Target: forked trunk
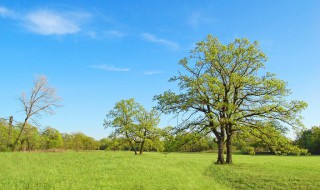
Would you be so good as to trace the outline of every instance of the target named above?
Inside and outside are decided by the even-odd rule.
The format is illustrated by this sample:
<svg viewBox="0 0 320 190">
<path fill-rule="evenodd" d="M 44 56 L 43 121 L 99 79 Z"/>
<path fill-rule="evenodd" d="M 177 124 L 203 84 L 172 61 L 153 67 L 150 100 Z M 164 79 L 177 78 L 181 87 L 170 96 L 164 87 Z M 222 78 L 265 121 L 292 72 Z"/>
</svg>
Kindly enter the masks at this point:
<svg viewBox="0 0 320 190">
<path fill-rule="evenodd" d="M 143 150 L 145 141 L 143 140 L 140 147 L 140 154 L 143 154 Z"/>
<path fill-rule="evenodd" d="M 231 164 L 233 163 L 232 158 L 232 135 L 227 135 L 227 144 L 226 142 L 227 154 L 226 162 L 227 164 Z"/>
</svg>

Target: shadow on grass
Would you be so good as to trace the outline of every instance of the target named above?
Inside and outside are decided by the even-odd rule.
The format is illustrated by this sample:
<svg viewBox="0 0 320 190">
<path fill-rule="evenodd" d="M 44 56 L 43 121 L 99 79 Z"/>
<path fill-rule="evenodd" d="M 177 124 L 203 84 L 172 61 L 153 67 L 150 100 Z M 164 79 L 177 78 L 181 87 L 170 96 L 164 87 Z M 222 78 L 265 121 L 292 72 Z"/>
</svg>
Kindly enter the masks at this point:
<svg viewBox="0 0 320 190">
<path fill-rule="evenodd" d="M 242 163 L 240 164 L 227 164 L 221 165 L 213 164 L 205 170 L 204 175 L 212 178 L 218 183 L 232 189 L 316 189 L 319 187 L 314 183 L 314 179 L 307 180 L 302 176 L 300 176 L 290 173 L 290 171 L 286 171 L 281 167 L 277 172 L 277 168 L 251 163 Z"/>
</svg>

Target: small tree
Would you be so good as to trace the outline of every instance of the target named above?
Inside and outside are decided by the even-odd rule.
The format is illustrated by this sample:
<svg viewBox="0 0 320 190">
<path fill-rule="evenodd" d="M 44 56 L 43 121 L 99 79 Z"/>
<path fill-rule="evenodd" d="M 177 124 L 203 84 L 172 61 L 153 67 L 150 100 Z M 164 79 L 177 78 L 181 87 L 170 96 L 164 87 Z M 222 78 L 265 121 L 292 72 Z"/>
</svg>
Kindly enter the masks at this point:
<svg viewBox="0 0 320 190">
<path fill-rule="evenodd" d="M 158 102 L 158 109 L 165 113 L 172 113 L 176 114 L 183 113 L 191 116 L 182 122 L 181 128 L 185 130 L 204 131 L 210 131 L 216 136 L 218 147 L 218 156 L 217 163 L 221 164 L 226 163 L 232 164 L 232 139 L 237 132 L 252 129 L 259 131 L 261 121 L 266 122 L 276 120 L 287 124 L 293 127 L 297 127 L 302 126 L 300 112 L 308 105 L 302 101 L 294 101 L 288 102 L 284 99 L 291 93 L 285 82 L 275 77 L 275 74 L 268 73 L 264 74 L 258 72 L 263 67 L 267 59 L 264 53 L 260 50 L 257 42 L 251 43 L 246 39 L 237 39 L 232 43 L 225 45 L 221 44 L 218 39 L 209 35 L 206 40 L 196 44 L 196 48 L 192 50 L 190 56 L 181 60 L 180 64 L 184 70 L 179 72 L 179 75 L 171 78 L 169 82 L 177 82 L 180 89 L 180 93 L 175 93 L 169 90 L 155 97 Z M 224 158 L 224 148 L 226 144 L 227 159 Z"/>
<path fill-rule="evenodd" d="M 148 146 L 150 147 L 159 135 L 159 131 L 156 127 L 159 122 L 159 113 L 154 109 L 149 112 L 146 110 L 139 104 L 132 99 L 122 100 L 116 103 L 115 107 L 107 113 L 104 123 L 105 128 L 111 127 L 115 129 L 113 135 L 117 137 L 124 137 L 130 145 L 132 150 L 137 154 L 138 150 L 142 154 L 147 141 Z M 162 148 L 159 147 L 159 143 L 154 143 L 158 150 Z"/>
<path fill-rule="evenodd" d="M 21 126 L 20 131 L 12 146 L 11 146 L 13 150 L 15 149 L 29 121 L 30 120 L 35 123 L 36 123 L 36 118 L 38 118 L 42 116 L 42 114 L 53 114 L 56 107 L 58 107 L 58 101 L 62 99 L 56 95 L 56 93 L 55 89 L 49 86 L 48 85 L 47 80 L 45 76 L 39 76 L 34 82 L 33 89 L 32 87 L 31 92 L 29 96 L 27 96 L 24 92 L 19 99 L 23 107 L 23 110 L 25 114 L 25 118 Z"/>
</svg>

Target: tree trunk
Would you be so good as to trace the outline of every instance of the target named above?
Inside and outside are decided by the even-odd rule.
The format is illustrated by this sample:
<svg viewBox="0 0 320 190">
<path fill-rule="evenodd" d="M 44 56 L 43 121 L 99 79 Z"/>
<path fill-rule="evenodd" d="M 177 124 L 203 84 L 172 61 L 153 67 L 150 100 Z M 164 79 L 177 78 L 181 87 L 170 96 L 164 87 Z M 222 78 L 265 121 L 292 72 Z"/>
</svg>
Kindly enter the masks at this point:
<svg viewBox="0 0 320 190">
<path fill-rule="evenodd" d="M 135 148 L 133 147 L 132 147 L 134 150 L 135 155 L 137 155 L 137 152 Z"/>
<path fill-rule="evenodd" d="M 135 155 L 137 155 L 137 151 L 133 144 L 131 138 L 130 140 L 129 136 L 127 132 L 125 132 L 125 135 L 131 147 L 132 150 L 133 148 Z"/>
<path fill-rule="evenodd" d="M 9 119 L 8 132 L 7 147 L 7 148 L 11 150 L 12 148 L 12 129 L 13 123 L 12 125 L 13 121 L 13 116 L 10 116 Z"/>
<path fill-rule="evenodd" d="M 22 133 L 23 133 L 28 121 L 29 117 L 26 117 L 19 133 L 16 139 L 15 140 L 15 141 L 12 147 L 13 151 L 15 150 L 19 140 L 20 140 Z"/>
<path fill-rule="evenodd" d="M 143 140 L 140 147 L 140 153 L 138 154 L 143 154 L 143 150 L 145 141 Z"/>
<path fill-rule="evenodd" d="M 227 135 L 227 144 L 226 142 L 227 154 L 226 162 L 227 164 L 231 164 L 233 163 L 232 160 L 232 133 L 231 135 Z"/>
<path fill-rule="evenodd" d="M 135 155 L 137 155 L 137 151 L 135 147 L 131 141 L 130 142 L 131 147 L 134 151 Z"/>
<path fill-rule="evenodd" d="M 217 142 L 218 146 L 218 156 L 216 164 L 223 164 L 225 163 L 224 156 L 224 140 L 221 138 L 219 138 Z"/>
</svg>

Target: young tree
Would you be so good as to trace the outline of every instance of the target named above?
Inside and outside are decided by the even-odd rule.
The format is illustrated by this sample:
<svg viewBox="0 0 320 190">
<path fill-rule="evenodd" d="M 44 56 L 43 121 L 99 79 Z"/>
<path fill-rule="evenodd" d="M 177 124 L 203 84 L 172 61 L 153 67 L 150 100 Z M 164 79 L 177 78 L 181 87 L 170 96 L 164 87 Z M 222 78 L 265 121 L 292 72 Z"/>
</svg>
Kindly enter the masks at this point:
<svg viewBox="0 0 320 190">
<path fill-rule="evenodd" d="M 48 85 L 47 80 L 45 76 L 39 76 L 34 82 L 33 88 L 31 90 L 31 94 L 28 96 L 24 93 L 23 92 L 19 100 L 23 106 L 23 110 L 25 114 L 25 118 L 20 129 L 20 131 L 12 146 L 13 151 L 15 149 L 29 121 L 30 120 L 36 123 L 35 119 L 39 117 L 43 114 L 54 114 L 53 110 L 58 106 L 58 101 L 62 99 L 56 95 L 56 93 L 55 89 L 49 86 Z"/>
<path fill-rule="evenodd" d="M 267 59 L 264 53 L 260 50 L 257 42 L 251 43 L 246 39 L 237 39 L 233 42 L 227 45 L 221 44 L 218 39 L 209 35 L 206 40 L 196 44 L 196 48 L 191 51 L 191 55 L 187 58 L 182 59 L 179 64 L 183 67 L 184 72 L 180 71 L 178 76 L 173 77 L 168 81 L 173 82 L 177 82 L 180 89 L 180 93 L 175 93 L 169 90 L 153 98 L 158 101 L 158 109 L 165 113 L 182 113 L 189 114 L 192 119 L 186 119 L 181 126 L 185 129 L 202 131 L 209 130 L 214 134 L 217 140 L 218 148 L 217 164 L 232 163 L 232 138 L 237 131 L 245 131 L 249 128 L 255 128 L 259 131 L 261 121 L 277 120 L 285 123 L 293 127 L 298 127 L 302 125 L 299 113 L 308 105 L 302 101 L 295 101 L 287 102 L 284 98 L 290 94 L 290 90 L 287 89 L 286 82 L 276 78 L 275 74 L 267 73 L 265 74 L 257 72 L 263 67 Z M 226 144 L 227 151 L 227 157 L 225 162 L 223 151 Z"/>
<path fill-rule="evenodd" d="M 152 146 L 153 142 L 157 149 L 161 149 L 160 144 L 155 142 L 159 136 L 158 130 L 156 126 L 159 122 L 159 113 L 154 109 L 149 112 L 146 110 L 139 104 L 132 99 L 122 100 L 116 103 L 115 107 L 107 113 L 104 123 L 105 128 L 111 127 L 115 129 L 113 135 L 119 137 L 124 137 L 130 145 L 132 149 L 137 154 L 138 150 L 142 154 L 146 143 L 148 140 L 148 147 Z"/>
<path fill-rule="evenodd" d="M 136 118 L 141 108 L 141 106 L 132 99 L 127 99 L 129 100 L 120 100 L 122 101 L 116 103 L 115 107 L 107 113 L 106 118 L 104 122 L 104 127 L 106 128 L 110 127 L 115 128 L 114 133 L 115 136 L 121 136 L 125 137 L 135 154 L 137 154 L 137 149 L 135 145 L 135 143 L 137 140 L 136 131 L 135 133 Z"/>
</svg>

